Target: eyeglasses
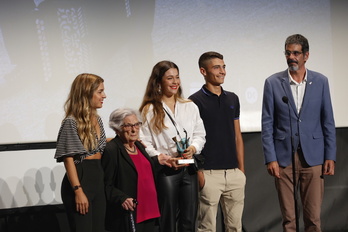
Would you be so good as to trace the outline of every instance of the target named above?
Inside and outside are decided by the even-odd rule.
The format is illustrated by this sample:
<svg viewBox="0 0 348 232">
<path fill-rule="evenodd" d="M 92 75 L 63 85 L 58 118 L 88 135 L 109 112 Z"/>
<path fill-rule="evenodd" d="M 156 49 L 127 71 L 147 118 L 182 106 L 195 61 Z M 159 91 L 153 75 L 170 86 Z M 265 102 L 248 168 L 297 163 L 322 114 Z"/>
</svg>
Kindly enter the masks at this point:
<svg viewBox="0 0 348 232">
<path fill-rule="evenodd" d="M 142 125 L 142 122 L 138 122 L 134 124 L 124 124 L 120 125 L 125 129 L 123 130 L 127 130 L 127 131 L 132 129 L 133 126 L 135 129 L 139 129 Z"/>
<path fill-rule="evenodd" d="M 292 54 L 296 57 L 302 54 L 304 52 L 295 51 L 291 51 L 285 50 L 287 51 L 284 51 L 285 56 L 290 56 Z"/>
</svg>

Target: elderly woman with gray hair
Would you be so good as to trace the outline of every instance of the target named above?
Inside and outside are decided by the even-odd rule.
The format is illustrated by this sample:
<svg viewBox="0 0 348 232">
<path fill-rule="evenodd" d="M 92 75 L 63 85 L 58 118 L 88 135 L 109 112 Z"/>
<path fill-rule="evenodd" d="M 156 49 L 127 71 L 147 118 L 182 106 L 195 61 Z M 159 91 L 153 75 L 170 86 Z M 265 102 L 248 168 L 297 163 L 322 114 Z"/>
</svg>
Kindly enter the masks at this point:
<svg viewBox="0 0 348 232">
<path fill-rule="evenodd" d="M 112 112 L 109 119 L 109 125 L 116 133 L 116 137 L 107 143 L 102 159 L 102 165 L 104 169 L 104 178 L 107 203 L 106 224 L 106 229 L 109 231 L 138 231 L 154 231 L 157 218 L 160 216 L 155 185 L 155 170 L 160 164 L 164 165 L 166 161 L 155 157 L 150 158 L 146 151 L 144 146 L 139 140 L 139 130 L 142 125 L 137 111 L 127 108 L 122 108 Z M 131 223 L 130 217 L 134 219 L 134 223 Z"/>
</svg>

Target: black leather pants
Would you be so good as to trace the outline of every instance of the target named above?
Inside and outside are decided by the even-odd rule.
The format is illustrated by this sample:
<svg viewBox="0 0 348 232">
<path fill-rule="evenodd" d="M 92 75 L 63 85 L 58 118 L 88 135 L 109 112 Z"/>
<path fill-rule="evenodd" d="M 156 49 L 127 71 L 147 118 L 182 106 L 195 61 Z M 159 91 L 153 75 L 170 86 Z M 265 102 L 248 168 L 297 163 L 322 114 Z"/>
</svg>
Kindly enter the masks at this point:
<svg viewBox="0 0 348 232">
<path fill-rule="evenodd" d="M 196 231 L 195 227 L 198 203 L 198 190 L 197 175 L 196 173 L 188 172 L 188 168 L 184 168 L 180 170 L 176 171 L 167 167 L 165 167 L 158 177 L 157 185 L 159 204 L 161 216 L 159 220 L 160 228 L 160 232 L 175 232 L 177 227 L 179 232 L 192 232 Z"/>
</svg>

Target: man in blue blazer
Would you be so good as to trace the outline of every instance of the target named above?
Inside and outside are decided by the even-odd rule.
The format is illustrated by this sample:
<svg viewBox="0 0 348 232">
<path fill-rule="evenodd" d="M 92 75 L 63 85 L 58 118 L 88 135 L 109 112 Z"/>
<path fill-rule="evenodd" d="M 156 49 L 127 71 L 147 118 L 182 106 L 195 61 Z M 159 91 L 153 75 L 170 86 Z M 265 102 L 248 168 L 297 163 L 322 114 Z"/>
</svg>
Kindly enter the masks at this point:
<svg viewBox="0 0 348 232">
<path fill-rule="evenodd" d="M 296 231 L 296 221 L 294 189 L 299 189 L 303 208 L 303 218 L 306 231 L 320 231 L 320 216 L 324 187 L 323 175 L 334 175 L 336 155 L 336 145 L 335 126 L 329 88 L 328 79 L 322 74 L 306 69 L 305 64 L 309 56 L 309 47 L 308 40 L 301 35 L 297 34 L 288 37 L 285 42 L 285 55 L 288 66 L 288 70 L 274 74 L 265 80 L 262 113 L 262 139 L 265 161 L 269 174 L 275 177 L 275 182 L 283 218 L 283 231 Z"/>
</svg>

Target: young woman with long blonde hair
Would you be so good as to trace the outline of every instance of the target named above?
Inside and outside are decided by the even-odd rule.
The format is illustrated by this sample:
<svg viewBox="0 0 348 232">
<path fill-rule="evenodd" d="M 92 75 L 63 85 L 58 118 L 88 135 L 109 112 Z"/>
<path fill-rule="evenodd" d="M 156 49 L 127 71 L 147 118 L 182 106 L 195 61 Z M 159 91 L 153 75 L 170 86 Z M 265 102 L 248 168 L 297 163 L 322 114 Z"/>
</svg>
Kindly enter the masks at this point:
<svg viewBox="0 0 348 232">
<path fill-rule="evenodd" d="M 62 198 L 66 210 L 71 231 L 82 232 L 97 232 L 104 231 L 105 209 L 105 199 L 103 179 L 103 170 L 101 164 L 101 159 L 106 143 L 106 139 L 103 124 L 101 119 L 97 113 L 97 109 L 102 108 L 103 101 L 106 97 L 104 90 L 104 80 L 98 75 L 84 73 L 77 76 L 73 82 L 71 88 L 67 101 L 65 103 L 65 117 L 63 121 L 58 135 L 55 159 L 59 162 L 64 162 L 66 173 L 62 182 L 61 190 Z"/>
</svg>

